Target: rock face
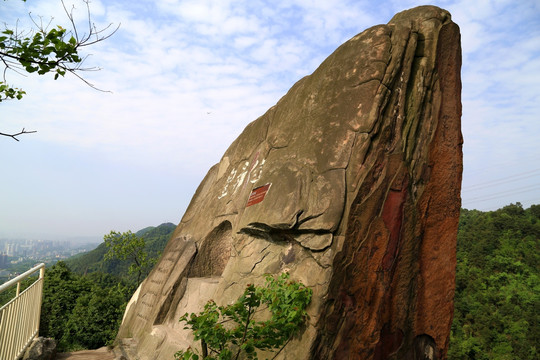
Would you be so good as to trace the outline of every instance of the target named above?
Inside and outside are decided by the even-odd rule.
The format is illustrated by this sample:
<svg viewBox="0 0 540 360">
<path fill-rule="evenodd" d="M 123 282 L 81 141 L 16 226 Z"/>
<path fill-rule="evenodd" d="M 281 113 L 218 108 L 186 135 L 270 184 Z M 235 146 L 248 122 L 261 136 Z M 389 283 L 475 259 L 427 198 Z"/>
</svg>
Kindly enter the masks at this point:
<svg viewBox="0 0 540 360">
<path fill-rule="evenodd" d="M 51 338 L 47 338 L 39 337 L 33 339 L 29 346 L 24 353 L 21 358 L 21 360 L 52 360 L 56 358 L 56 341 Z"/>
<path fill-rule="evenodd" d="M 245 129 L 203 180 L 161 258 L 128 305 L 118 337 L 120 344 L 130 342 L 130 352 L 142 359 L 168 359 L 179 349 L 198 346 L 177 319 L 186 312 L 198 312 L 210 298 L 223 305 L 236 300 L 248 283 L 263 284 L 264 274 L 286 272 L 314 290 L 309 323 L 300 337 L 290 342 L 278 359 L 443 359 L 446 354 L 453 311 L 456 236 L 460 204 L 462 156 L 460 81 L 461 54 L 459 27 L 451 21 L 450 13 L 436 7 L 426 6 L 398 13 L 388 24 L 371 27 L 339 47 L 313 74 L 298 81 L 278 103 Z"/>
</svg>

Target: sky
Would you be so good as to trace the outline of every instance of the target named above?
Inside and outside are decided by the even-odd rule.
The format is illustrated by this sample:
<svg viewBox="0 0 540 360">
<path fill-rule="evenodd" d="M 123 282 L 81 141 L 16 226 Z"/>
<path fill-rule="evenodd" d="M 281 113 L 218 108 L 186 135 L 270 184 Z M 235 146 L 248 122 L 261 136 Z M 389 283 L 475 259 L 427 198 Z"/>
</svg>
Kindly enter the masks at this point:
<svg viewBox="0 0 540 360">
<path fill-rule="evenodd" d="M 21 101 L 5 101 L 0 104 L 0 132 L 16 133 L 23 128 L 38 132 L 18 137 L 20 142 L 0 136 L 0 238 L 62 239 L 80 237 L 100 238 L 111 231 L 133 231 L 167 222 L 178 224 L 197 187 L 210 167 L 219 161 L 224 152 L 247 124 L 263 114 L 280 99 L 295 82 L 309 74 L 342 43 L 371 26 L 387 23 L 395 13 L 426 3 L 418 1 L 216 0 L 161 0 L 157 1 L 91 0 L 90 7 L 92 21 L 98 29 L 120 27 L 112 37 L 82 51 L 87 56 L 85 66 L 101 69 L 82 73 L 86 80 L 105 92 L 95 90 L 69 74 L 55 82 L 51 74 L 26 76 L 9 71 L 5 75 L 8 83 L 25 90 L 27 94 Z M 464 161 L 462 204 L 464 208 L 490 211 L 518 201 L 525 207 L 540 203 L 540 6 L 539 0 L 501 1 L 479 0 L 431 1 L 449 12 L 461 30 L 463 55 L 462 78 Z M 23 29 L 30 25 L 29 12 L 36 23 L 69 26 L 59 0 L 9 0 L 0 3 L 0 22 Z M 66 0 L 67 7 L 75 6 L 74 13 L 79 33 L 88 33 L 85 4 L 78 0 Z"/>
</svg>

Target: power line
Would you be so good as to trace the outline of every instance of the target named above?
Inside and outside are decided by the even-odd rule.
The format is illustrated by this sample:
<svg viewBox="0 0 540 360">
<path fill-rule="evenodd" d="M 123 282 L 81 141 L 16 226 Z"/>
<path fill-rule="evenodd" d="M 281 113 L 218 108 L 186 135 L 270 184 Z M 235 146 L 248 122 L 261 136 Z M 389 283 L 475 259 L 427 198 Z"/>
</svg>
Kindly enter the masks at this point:
<svg viewBox="0 0 540 360">
<path fill-rule="evenodd" d="M 484 211 L 494 211 L 503 207 L 504 206 L 497 206 L 496 210 L 495 208 L 494 210 L 494 206 L 490 206 L 492 207 L 483 207 L 479 208 L 479 207 L 474 208 L 475 210 Z M 534 200 L 527 200 L 531 205 L 540 204 L 540 199 L 536 199 Z M 462 206 L 462 208 L 467 209 L 467 206 Z M 525 201 L 519 201 L 520 203 Z M 470 208 L 469 210 L 471 210 Z"/>
<path fill-rule="evenodd" d="M 534 185 L 527 187 L 522 188 L 519 190 L 513 190 L 503 191 L 496 194 L 487 195 L 487 197 L 485 196 L 481 196 L 467 199 L 466 202 L 472 202 L 470 201 L 481 202 L 491 200 L 504 197 L 507 195 L 511 195 L 515 194 L 528 192 L 532 190 L 540 189 L 540 185 L 536 184 L 538 185 Z"/>
<path fill-rule="evenodd" d="M 528 203 L 532 205 L 536 204 L 540 204 L 540 198 L 537 198 L 533 200 L 529 199 L 521 199 L 517 202 L 524 203 Z M 496 206 L 486 207 L 475 207 L 476 210 L 483 211 L 493 211 L 495 207 L 496 209 L 503 207 L 499 205 Z M 462 204 L 462 208 L 468 208 L 468 206 Z"/>
<path fill-rule="evenodd" d="M 537 162 L 540 161 L 540 157 L 537 153 L 533 155 L 525 156 L 520 156 L 519 161 L 514 160 L 510 160 L 496 163 L 492 165 L 480 167 L 475 166 L 471 168 L 465 164 L 463 165 L 468 169 L 466 173 L 473 174 L 486 171 L 487 170 L 497 168 L 513 166 L 519 165 L 539 163 Z"/>
<path fill-rule="evenodd" d="M 491 187 L 515 181 L 516 180 L 520 180 L 536 176 L 540 173 L 540 169 L 536 169 L 527 172 L 519 173 L 518 174 L 493 180 L 469 186 L 463 188 L 462 191 L 466 191 L 473 190 L 478 188 Z"/>
</svg>

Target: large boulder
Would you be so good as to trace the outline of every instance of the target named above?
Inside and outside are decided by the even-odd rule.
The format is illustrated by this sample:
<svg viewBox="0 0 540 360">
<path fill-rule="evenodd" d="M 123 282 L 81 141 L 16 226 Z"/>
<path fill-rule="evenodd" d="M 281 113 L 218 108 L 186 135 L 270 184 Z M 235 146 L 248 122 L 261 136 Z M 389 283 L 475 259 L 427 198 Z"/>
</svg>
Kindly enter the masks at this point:
<svg viewBox="0 0 540 360">
<path fill-rule="evenodd" d="M 277 274 L 286 271 L 313 290 L 313 299 L 308 309 L 310 320 L 301 336 L 290 342 L 277 358 L 284 359 L 436 359 L 445 358 L 453 312 L 456 237 L 460 205 L 462 154 L 460 82 L 461 55 L 459 30 L 447 11 L 429 5 L 398 13 L 388 24 L 371 27 L 339 47 L 313 74 L 298 81 L 278 103 L 245 129 L 203 180 L 161 258 L 129 303 L 118 336 L 119 343 L 130 342 L 130 351 L 142 359 L 169 359 L 177 350 L 199 346 L 177 320 L 186 312 L 198 312 L 209 299 L 227 305 L 237 299 L 248 283 L 262 284 L 266 273 Z"/>
</svg>

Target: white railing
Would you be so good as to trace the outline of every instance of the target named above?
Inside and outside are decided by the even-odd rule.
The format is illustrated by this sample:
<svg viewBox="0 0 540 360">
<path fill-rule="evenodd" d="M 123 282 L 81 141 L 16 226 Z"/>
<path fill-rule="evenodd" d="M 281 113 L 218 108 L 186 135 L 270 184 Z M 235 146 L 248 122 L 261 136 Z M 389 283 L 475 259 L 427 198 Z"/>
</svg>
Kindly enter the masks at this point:
<svg viewBox="0 0 540 360">
<path fill-rule="evenodd" d="M 0 360 L 14 360 L 21 356 L 35 336 L 38 334 L 40 317 L 44 274 L 46 265 L 42 263 L 0 286 L 0 293 L 16 285 L 16 296 L 0 308 Z M 20 292 L 21 282 L 39 270 L 39 276 L 36 281 L 26 288 L 24 291 Z"/>
</svg>

